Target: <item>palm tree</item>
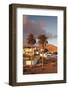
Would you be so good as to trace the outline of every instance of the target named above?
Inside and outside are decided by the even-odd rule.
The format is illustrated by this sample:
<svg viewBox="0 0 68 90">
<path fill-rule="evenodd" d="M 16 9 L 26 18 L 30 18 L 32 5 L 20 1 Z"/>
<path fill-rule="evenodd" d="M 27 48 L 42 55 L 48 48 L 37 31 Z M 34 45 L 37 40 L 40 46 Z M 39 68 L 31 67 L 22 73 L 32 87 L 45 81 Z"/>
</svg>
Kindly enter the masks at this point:
<svg viewBox="0 0 68 90">
<path fill-rule="evenodd" d="M 32 48 L 33 48 L 33 46 L 36 42 L 34 35 L 31 33 L 28 35 L 27 41 L 28 45 Z M 31 60 L 32 60 L 32 56 L 31 55 Z M 31 67 L 32 65 L 32 61 L 31 62 Z"/>
<path fill-rule="evenodd" d="M 45 49 L 46 44 L 48 43 L 47 38 L 44 34 L 42 34 L 38 36 L 39 44 L 40 45 L 43 52 L 42 53 L 43 56 L 43 53 Z M 42 55 L 42 67 L 43 69 L 43 62 L 44 58 Z"/>
<path fill-rule="evenodd" d="M 36 43 L 36 41 L 34 35 L 31 33 L 28 35 L 27 42 L 31 47 Z"/>
</svg>

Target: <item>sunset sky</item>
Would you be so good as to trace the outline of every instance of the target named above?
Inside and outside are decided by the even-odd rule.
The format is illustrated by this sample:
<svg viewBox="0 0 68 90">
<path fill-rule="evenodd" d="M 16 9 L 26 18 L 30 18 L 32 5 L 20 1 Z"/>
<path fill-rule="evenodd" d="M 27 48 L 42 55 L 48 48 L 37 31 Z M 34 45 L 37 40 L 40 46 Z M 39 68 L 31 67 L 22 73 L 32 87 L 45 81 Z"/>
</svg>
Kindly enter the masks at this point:
<svg viewBox="0 0 68 90">
<path fill-rule="evenodd" d="M 25 45 L 26 43 L 26 39 L 29 33 L 33 33 L 36 39 L 38 36 L 38 35 L 43 34 L 45 34 L 48 38 L 48 42 L 49 44 L 53 44 L 53 45 L 57 46 L 57 16 L 43 16 L 29 15 L 23 15 L 23 40 Z"/>
</svg>

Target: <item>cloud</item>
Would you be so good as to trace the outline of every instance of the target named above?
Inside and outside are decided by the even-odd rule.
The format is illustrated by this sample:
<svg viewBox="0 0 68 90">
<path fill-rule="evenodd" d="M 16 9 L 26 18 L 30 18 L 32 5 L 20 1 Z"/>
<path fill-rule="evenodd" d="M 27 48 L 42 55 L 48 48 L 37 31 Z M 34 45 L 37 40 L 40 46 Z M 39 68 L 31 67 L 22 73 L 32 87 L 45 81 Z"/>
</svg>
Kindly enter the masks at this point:
<svg viewBox="0 0 68 90">
<path fill-rule="evenodd" d="M 27 15 L 24 15 L 23 18 L 23 32 L 24 42 L 24 44 L 26 40 L 24 40 L 28 38 L 26 37 L 29 33 L 33 33 L 36 38 L 37 38 L 39 34 L 44 34 L 49 38 L 47 39 L 52 38 L 56 38 L 58 36 L 56 35 L 52 35 L 52 33 L 47 32 L 46 28 L 47 26 L 46 21 L 45 20 L 41 18 L 38 20 L 34 19 L 36 20 L 28 18 L 31 16 Z"/>
<path fill-rule="evenodd" d="M 46 22 L 40 19 L 41 20 L 31 20 L 30 21 L 29 16 L 24 15 L 23 18 L 23 23 L 24 25 L 23 26 L 24 34 L 27 34 L 32 32 L 33 34 L 37 36 L 39 34 L 40 34 L 44 33 L 45 35 L 45 31 L 44 27 L 46 26 Z"/>
</svg>

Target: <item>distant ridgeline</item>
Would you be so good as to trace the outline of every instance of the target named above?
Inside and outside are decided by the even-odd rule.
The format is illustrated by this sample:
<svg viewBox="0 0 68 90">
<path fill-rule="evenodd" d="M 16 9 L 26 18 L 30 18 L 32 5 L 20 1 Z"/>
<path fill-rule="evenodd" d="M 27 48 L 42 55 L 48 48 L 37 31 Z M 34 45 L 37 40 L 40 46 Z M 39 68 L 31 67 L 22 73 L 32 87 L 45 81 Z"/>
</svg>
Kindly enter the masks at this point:
<svg viewBox="0 0 68 90">
<path fill-rule="evenodd" d="M 57 52 L 57 47 L 51 44 L 47 44 L 46 47 L 47 50 L 48 48 L 48 51 L 52 53 Z"/>
</svg>

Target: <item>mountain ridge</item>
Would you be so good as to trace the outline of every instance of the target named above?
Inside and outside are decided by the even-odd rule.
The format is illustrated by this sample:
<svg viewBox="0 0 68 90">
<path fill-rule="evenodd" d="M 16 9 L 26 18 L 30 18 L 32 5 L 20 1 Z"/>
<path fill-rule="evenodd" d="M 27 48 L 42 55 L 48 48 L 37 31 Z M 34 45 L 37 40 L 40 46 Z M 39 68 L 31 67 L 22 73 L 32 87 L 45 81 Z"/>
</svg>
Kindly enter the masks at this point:
<svg viewBox="0 0 68 90">
<path fill-rule="evenodd" d="M 57 52 L 57 46 L 51 44 L 47 44 L 46 46 L 46 50 L 47 48 L 49 52 L 54 53 L 52 52 Z"/>
</svg>

